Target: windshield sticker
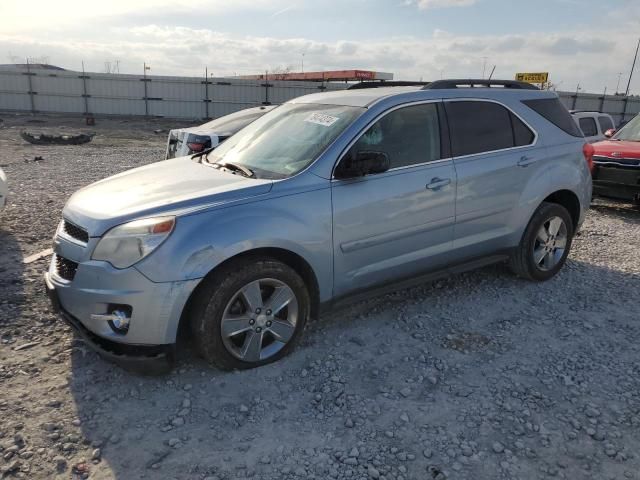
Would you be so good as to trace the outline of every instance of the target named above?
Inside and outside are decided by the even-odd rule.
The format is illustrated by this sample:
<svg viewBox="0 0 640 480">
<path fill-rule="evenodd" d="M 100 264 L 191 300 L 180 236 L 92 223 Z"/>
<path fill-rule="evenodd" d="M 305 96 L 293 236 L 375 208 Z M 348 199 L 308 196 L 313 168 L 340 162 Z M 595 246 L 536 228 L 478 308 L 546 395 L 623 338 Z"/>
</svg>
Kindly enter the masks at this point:
<svg viewBox="0 0 640 480">
<path fill-rule="evenodd" d="M 328 127 L 334 124 L 340 118 L 329 115 L 317 113 L 312 113 L 303 121 L 313 123 L 327 127 Z"/>
</svg>

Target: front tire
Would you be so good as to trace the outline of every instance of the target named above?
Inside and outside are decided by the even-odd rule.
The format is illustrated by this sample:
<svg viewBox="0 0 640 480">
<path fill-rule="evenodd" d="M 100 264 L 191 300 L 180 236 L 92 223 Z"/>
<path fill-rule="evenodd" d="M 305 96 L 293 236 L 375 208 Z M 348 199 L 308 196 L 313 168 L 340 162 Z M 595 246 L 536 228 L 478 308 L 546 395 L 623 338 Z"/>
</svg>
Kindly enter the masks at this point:
<svg viewBox="0 0 640 480">
<path fill-rule="evenodd" d="M 310 315 L 310 297 L 303 279 L 291 267 L 274 259 L 254 258 L 232 263 L 207 279 L 197 294 L 190 320 L 196 346 L 199 352 L 207 361 L 224 370 L 253 368 L 276 361 L 289 353 L 298 341 Z"/>
<path fill-rule="evenodd" d="M 573 222 L 566 208 L 558 204 L 543 202 L 535 212 L 530 221 L 517 248 L 510 258 L 510 266 L 513 272 L 523 278 L 534 281 L 545 281 L 556 275 L 565 263 L 571 247 L 574 231 Z"/>
</svg>

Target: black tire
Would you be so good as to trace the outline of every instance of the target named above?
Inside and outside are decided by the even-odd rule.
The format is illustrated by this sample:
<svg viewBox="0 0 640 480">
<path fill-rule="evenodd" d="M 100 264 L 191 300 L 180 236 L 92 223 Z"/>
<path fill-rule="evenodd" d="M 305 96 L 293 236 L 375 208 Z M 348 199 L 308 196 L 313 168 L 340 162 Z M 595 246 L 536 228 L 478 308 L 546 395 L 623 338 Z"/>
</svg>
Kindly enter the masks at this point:
<svg viewBox="0 0 640 480">
<path fill-rule="evenodd" d="M 307 287 L 299 274 L 289 266 L 277 260 L 268 258 L 248 258 L 231 263 L 204 280 L 199 288 L 190 311 L 190 324 L 194 342 L 199 354 L 210 363 L 223 370 L 244 369 L 253 368 L 276 361 L 290 353 L 299 339 L 310 315 L 311 300 Z M 223 341 L 221 328 L 224 310 L 240 289 L 252 282 L 266 278 L 277 280 L 287 285 L 293 292 L 297 301 L 298 313 L 293 336 L 279 351 L 268 358 L 256 361 L 243 361 L 230 352 Z"/>
<path fill-rule="evenodd" d="M 518 276 L 531 281 L 544 281 L 548 280 L 557 274 L 564 264 L 570 251 L 574 233 L 574 228 L 572 219 L 566 208 L 558 204 L 544 202 L 538 208 L 533 215 L 529 222 L 519 245 L 511 255 L 509 264 L 512 271 Z M 553 217 L 559 217 L 564 223 L 566 227 L 566 244 L 563 255 L 555 266 L 547 270 L 542 269 L 534 260 L 534 250 L 536 243 L 536 237 L 541 227 Z"/>
</svg>

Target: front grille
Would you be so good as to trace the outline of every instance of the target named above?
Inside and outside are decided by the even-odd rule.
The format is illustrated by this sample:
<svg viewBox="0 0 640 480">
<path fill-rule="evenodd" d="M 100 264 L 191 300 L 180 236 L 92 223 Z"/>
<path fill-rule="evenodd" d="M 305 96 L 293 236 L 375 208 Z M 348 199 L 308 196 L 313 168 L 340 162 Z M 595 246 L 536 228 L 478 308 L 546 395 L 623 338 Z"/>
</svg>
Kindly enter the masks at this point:
<svg viewBox="0 0 640 480">
<path fill-rule="evenodd" d="M 593 158 L 594 162 L 614 163 L 626 166 L 640 166 L 640 159 L 636 158 L 618 158 L 614 157 L 594 156 Z"/>
<path fill-rule="evenodd" d="M 65 234 L 74 239 L 84 243 L 88 243 L 89 237 L 88 232 L 80 227 L 73 224 L 66 220 L 63 220 L 63 230 Z"/>
<path fill-rule="evenodd" d="M 73 281 L 78 267 L 78 263 L 72 261 L 58 255 L 56 255 L 55 259 L 56 269 L 56 273 L 63 279 L 69 281 Z"/>
</svg>

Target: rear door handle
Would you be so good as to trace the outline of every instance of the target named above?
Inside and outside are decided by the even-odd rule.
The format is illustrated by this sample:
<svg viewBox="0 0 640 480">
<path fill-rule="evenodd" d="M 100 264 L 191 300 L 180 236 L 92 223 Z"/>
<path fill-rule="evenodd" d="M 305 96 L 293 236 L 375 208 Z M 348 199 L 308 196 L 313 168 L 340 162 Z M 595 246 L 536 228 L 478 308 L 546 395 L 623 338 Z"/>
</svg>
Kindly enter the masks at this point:
<svg viewBox="0 0 640 480">
<path fill-rule="evenodd" d="M 536 159 L 525 155 L 521 157 L 517 164 L 520 167 L 526 167 L 535 162 L 536 162 Z"/>
<path fill-rule="evenodd" d="M 426 186 L 427 189 L 432 190 L 437 190 L 450 184 L 451 183 L 451 179 L 447 178 L 446 179 L 442 179 L 438 177 L 435 177 L 431 179 L 431 181 Z"/>
</svg>

